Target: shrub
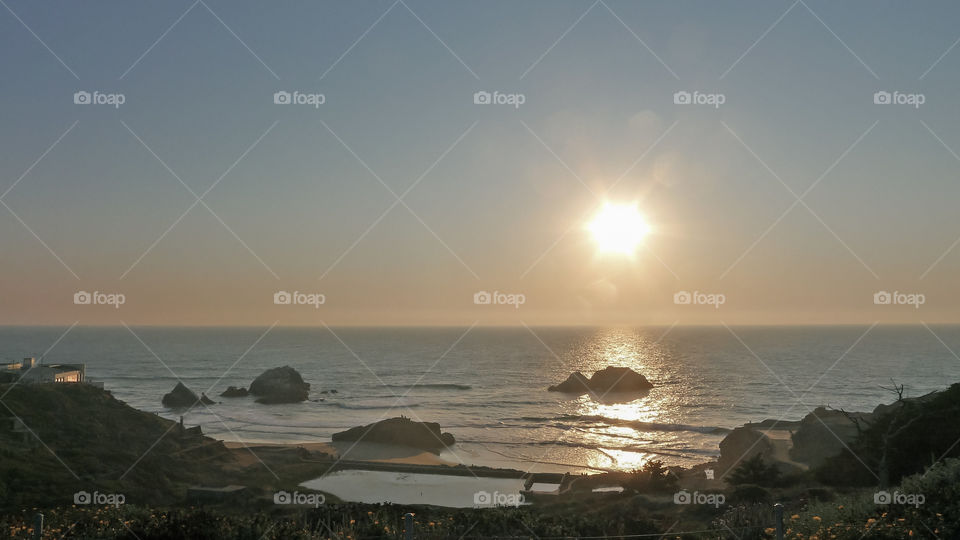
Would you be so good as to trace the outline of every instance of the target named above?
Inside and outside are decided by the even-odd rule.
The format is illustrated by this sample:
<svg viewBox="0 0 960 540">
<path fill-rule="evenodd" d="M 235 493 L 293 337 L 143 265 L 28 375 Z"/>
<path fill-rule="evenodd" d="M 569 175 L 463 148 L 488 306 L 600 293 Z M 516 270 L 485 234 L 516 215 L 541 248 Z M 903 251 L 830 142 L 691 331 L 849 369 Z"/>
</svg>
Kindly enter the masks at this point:
<svg viewBox="0 0 960 540">
<path fill-rule="evenodd" d="M 775 464 L 765 464 L 762 454 L 756 454 L 755 456 L 742 462 L 730 475 L 727 481 L 732 485 L 751 484 L 755 484 L 759 486 L 772 486 L 776 484 L 779 479 L 780 472 Z"/>
<path fill-rule="evenodd" d="M 735 504 L 760 503 L 767 503 L 772 500 L 772 496 L 768 490 L 760 486 L 753 484 L 742 484 L 735 487 L 731 493 L 731 502 Z"/>
</svg>

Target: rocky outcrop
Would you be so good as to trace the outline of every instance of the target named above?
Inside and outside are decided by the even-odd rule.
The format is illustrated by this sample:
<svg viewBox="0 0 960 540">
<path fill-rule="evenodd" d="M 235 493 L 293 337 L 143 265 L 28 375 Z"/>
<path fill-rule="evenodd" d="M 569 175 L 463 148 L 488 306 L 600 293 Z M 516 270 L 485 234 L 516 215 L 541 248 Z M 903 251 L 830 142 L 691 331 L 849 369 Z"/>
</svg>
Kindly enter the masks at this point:
<svg viewBox="0 0 960 540">
<path fill-rule="evenodd" d="M 451 434 L 442 432 L 439 424 L 432 422 L 417 422 L 404 417 L 398 417 L 380 421 L 366 426 L 355 427 L 343 432 L 335 433 L 332 437 L 333 442 L 346 441 L 358 441 L 411 447 L 436 452 L 446 447 L 455 444 L 455 437 Z"/>
<path fill-rule="evenodd" d="M 644 392 L 654 387 L 645 377 L 629 368 L 609 366 L 596 372 L 588 379 L 578 371 L 573 373 L 564 381 L 560 384 L 548 387 L 548 391 L 552 391 L 582 395 L 588 393 L 603 395 L 610 393 L 635 393 Z"/>
<path fill-rule="evenodd" d="M 163 396 L 161 402 L 165 407 L 174 408 L 186 408 L 191 407 L 199 403 L 208 404 L 216 403 L 208 398 L 203 394 L 199 397 L 185 386 L 182 382 L 178 382 L 172 391 Z"/>
<path fill-rule="evenodd" d="M 281 403 L 294 403 L 306 400 L 309 394 L 310 384 L 304 382 L 300 374 L 290 366 L 284 366 L 267 370 L 253 381 L 249 388 L 249 393 L 257 397 L 257 402 L 266 404 Z"/>
<path fill-rule="evenodd" d="M 812 466 L 817 466 L 827 459 L 839 453 L 856 439 L 858 432 L 854 419 L 861 422 L 862 427 L 866 428 L 867 424 L 874 415 L 867 413 L 850 413 L 846 414 L 840 411 L 818 407 L 813 412 L 806 415 L 799 423 L 798 427 L 791 437 L 792 441 L 790 456 L 793 460 L 805 463 Z"/>
<path fill-rule="evenodd" d="M 772 442 L 766 435 L 749 427 L 738 427 L 730 432 L 719 444 L 720 456 L 717 462 L 717 468 L 723 475 L 730 469 L 758 454 L 762 454 L 766 462 L 774 461 L 772 457 L 774 449 Z"/>
<path fill-rule="evenodd" d="M 590 391 L 590 386 L 589 379 L 580 372 L 576 371 L 569 376 L 566 380 L 559 384 L 548 387 L 548 391 L 554 391 L 558 392 L 582 394 Z"/>
<path fill-rule="evenodd" d="M 220 394 L 221 397 L 235 398 L 236 397 L 245 397 L 249 395 L 247 388 L 233 386 L 229 386 L 225 391 Z"/>
</svg>

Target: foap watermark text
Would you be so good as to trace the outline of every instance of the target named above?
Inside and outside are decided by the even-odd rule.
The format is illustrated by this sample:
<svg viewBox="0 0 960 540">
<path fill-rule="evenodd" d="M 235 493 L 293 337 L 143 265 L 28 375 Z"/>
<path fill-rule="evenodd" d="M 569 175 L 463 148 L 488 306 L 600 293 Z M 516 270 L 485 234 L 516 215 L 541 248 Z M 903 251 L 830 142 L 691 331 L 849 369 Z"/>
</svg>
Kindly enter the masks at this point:
<svg viewBox="0 0 960 540">
<path fill-rule="evenodd" d="M 918 493 L 905 493 L 898 491 L 892 493 L 882 490 L 874 493 L 874 503 L 878 505 L 896 505 L 913 506 L 917 508 L 925 503 L 925 495 Z"/>
<path fill-rule="evenodd" d="M 118 108 L 126 102 L 125 94 L 119 93 L 106 93 L 98 91 L 90 92 L 81 90 L 74 93 L 73 98 L 74 104 L 81 105 L 106 105 Z"/>
<path fill-rule="evenodd" d="M 283 491 L 274 492 L 273 500 L 275 505 L 287 505 L 310 506 L 318 507 L 325 503 L 325 496 L 321 493 L 302 493 L 298 491 L 291 492 Z"/>
<path fill-rule="evenodd" d="M 503 493 L 496 491 L 492 493 L 485 491 L 479 491 L 474 493 L 474 505 L 477 507 L 487 507 L 508 506 L 519 507 L 524 501 L 524 496 L 519 493 Z"/>
<path fill-rule="evenodd" d="M 326 102 L 325 94 L 319 93 L 311 93 L 296 91 L 290 92 L 281 90 L 274 93 L 273 98 L 274 104 L 281 105 L 306 105 L 318 108 Z"/>
<path fill-rule="evenodd" d="M 725 496 L 721 493 L 702 493 L 698 491 L 690 492 L 684 490 L 674 493 L 674 503 L 680 505 L 709 505 L 717 508 L 725 504 Z"/>
<path fill-rule="evenodd" d="M 897 291 L 890 292 L 886 291 L 879 291 L 873 294 L 873 302 L 877 305 L 905 305 L 912 306 L 918 309 L 921 305 L 925 304 L 925 295 L 921 293 L 904 293 Z"/>
<path fill-rule="evenodd" d="M 718 108 L 726 102 L 725 94 L 719 93 L 708 93 L 697 91 L 690 92 L 690 91 L 681 90 L 673 93 L 673 102 L 677 105 L 706 105 Z"/>
<path fill-rule="evenodd" d="M 478 291 L 473 296 L 474 304 L 481 305 L 505 305 L 512 306 L 517 309 L 526 302 L 525 294 L 517 293 L 504 293 L 497 291 L 490 292 L 484 291 Z"/>
<path fill-rule="evenodd" d="M 324 294 L 320 293 L 306 293 L 298 291 L 290 292 L 281 290 L 274 293 L 273 298 L 274 305 L 305 305 L 312 306 L 317 309 L 326 302 L 326 298 Z"/>
<path fill-rule="evenodd" d="M 473 94 L 473 102 L 477 105 L 510 105 L 517 109 L 526 102 L 525 94 L 519 93 L 502 93 L 498 91 L 491 92 L 483 91 L 478 91 Z"/>
<path fill-rule="evenodd" d="M 102 493 L 95 491 L 92 493 L 81 490 L 73 494 L 73 503 L 76 505 L 95 505 L 102 506 L 111 505 L 117 507 L 125 504 L 125 495 L 117 493 Z"/>
<path fill-rule="evenodd" d="M 921 93 L 905 93 L 897 91 L 891 92 L 881 90 L 874 93 L 873 98 L 874 104 L 881 105 L 906 105 L 918 108 L 925 103 L 925 95 Z"/>
<path fill-rule="evenodd" d="M 675 293 L 673 297 L 674 303 L 678 305 L 710 305 L 717 309 L 725 303 L 726 299 L 725 295 L 720 293 L 706 293 L 698 291 L 687 291 L 683 290 Z"/>
<path fill-rule="evenodd" d="M 91 292 L 83 291 L 79 291 L 73 294 L 73 303 L 79 305 L 109 305 L 118 308 L 125 303 L 125 295 L 121 293 L 106 293 L 98 291 Z"/>
</svg>

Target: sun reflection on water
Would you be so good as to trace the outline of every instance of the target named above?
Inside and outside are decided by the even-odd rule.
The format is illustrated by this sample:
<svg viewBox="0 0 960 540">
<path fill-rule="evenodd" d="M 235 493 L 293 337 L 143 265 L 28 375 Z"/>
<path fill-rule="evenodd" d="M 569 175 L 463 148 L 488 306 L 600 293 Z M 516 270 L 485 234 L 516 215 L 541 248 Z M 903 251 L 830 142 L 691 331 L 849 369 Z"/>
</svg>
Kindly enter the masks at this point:
<svg viewBox="0 0 960 540">
<path fill-rule="evenodd" d="M 614 328 L 598 330 L 585 345 L 581 370 L 587 376 L 608 366 L 627 367 L 647 377 L 655 386 L 647 393 L 640 395 L 584 395 L 577 402 L 578 415 L 589 417 L 601 417 L 604 423 L 596 425 L 585 434 L 598 450 L 589 456 L 588 461 L 592 467 L 609 467 L 624 470 L 636 469 L 652 459 L 657 455 L 643 450 L 643 445 L 652 441 L 644 436 L 649 430 L 648 424 L 663 423 L 666 416 L 673 416 L 665 406 L 671 391 L 659 385 L 666 374 L 665 361 L 668 355 L 656 338 L 632 329 Z"/>
</svg>

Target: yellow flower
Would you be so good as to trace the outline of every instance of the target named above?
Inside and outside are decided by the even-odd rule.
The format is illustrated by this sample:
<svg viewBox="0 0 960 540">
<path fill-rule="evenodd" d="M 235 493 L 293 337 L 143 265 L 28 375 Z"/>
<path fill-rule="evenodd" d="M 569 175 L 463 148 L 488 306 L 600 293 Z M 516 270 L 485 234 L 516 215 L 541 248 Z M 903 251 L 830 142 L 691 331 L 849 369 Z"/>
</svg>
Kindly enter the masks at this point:
<svg viewBox="0 0 960 540">
<path fill-rule="evenodd" d="M 799 519 L 799 515 L 797 514 L 793 514 L 790 519 L 793 520 Z"/>
<path fill-rule="evenodd" d="M 812 520 L 819 522 L 821 521 L 821 518 L 818 516 L 813 516 Z"/>
</svg>

